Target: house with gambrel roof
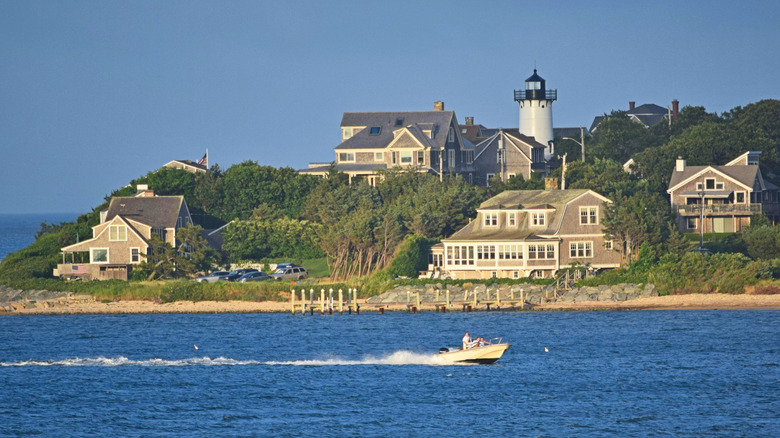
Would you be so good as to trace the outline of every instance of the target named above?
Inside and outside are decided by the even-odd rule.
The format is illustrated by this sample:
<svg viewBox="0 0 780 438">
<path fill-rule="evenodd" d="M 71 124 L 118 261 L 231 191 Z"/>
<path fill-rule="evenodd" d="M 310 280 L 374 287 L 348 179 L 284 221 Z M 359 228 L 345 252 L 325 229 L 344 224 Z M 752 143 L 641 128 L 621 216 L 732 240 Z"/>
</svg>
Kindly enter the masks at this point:
<svg viewBox="0 0 780 438">
<path fill-rule="evenodd" d="M 151 247 L 150 239 L 154 234 L 175 248 L 177 244 L 176 235 L 178 229 L 192 224 L 191 215 L 183 196 L 154 196 L 152 191 L 147 190 L 134 197 L 115 197 L 111 199 L 108 209 L 102 212 L 100 224 L 93 226 L 93 238 L 61 248 L 63 261 L 54 271 L 54 276 L 69 278 L 75 276 L 87 279 L 118 279 L 127 280 L 133 267 L 143 262 Z M 77 259 L 77 253 L 81 258 Z"/>
<path fill-rule="evenodd" d="M 777 186 L 764 179 L 758 165 L 760 152 L 752 151 L 743 154 L 725 165 L 688 166 L 682 157 L 677 158 L 667 192 L 670 196 L 671 207 L 675 213 L 678 227 L 681 232 L 701 232 L 710 233 L 737 232 L 750 223 L 750 217 L 754 214 L 764 213 L 773 223 L 780 223 L 780 203 Z"/>
<path fill-rule="evenodd" d="M 520 134 L 516 128 L 507 130 L 499 129 L 495 134 L 477 144 L 473 163 L 475 171 L 473 184 L 480 186 L 489 186 L 489 182 L 492 177 L 497 176 L 504 182 L 517 175 L 521 175 L 525 180 L 529 180 L 532 173 L 536 172 L 545 174 L 549 172 L 549 167 L 544 157 L 546 147 L 531 137 Z"/>
<path fill-rule="evenodd" d="M 595 269 L 617 268 L 620 264 L 620 254 L 612 249 L 612 241 L 605 237 L 602 225 L 606 205 L 612 203 L 609 199 L 591 190 L 577 189 L 573 190 L 533 190 L 505 191 L 482 203 L 477 210 L 477 217 L 464 227 L 431 249 L 432 269 L 441 271 L 456 279 L 475 279 L 495 277 L 521 278 L 526 277 L 551 277 L 556 271 L 575 263 Z"/>
<path fill-rule="evenodd" d="M 447 174 L 459 174 L 470 180 L 473 173 L 472 164 L 474 149 L 470 142 L 463 140 L 454 111 L 445 111 L 443 102 L 435 102 L 434 111 L 344 113 L 341 123 L 341 143 L 335 147 L 335 169 L 350 176 L 350 181 L 356 179 L 365 179 L 374 185 L 379 182 L 379 171 L 395 168 L 414 169 L 423 172 L 428 172 L 441 176 Z M 326 175 L 330 169 L 330 163 L 310 163 L 309 168 L 299 171 L 305 174 Z"/>
</svg>

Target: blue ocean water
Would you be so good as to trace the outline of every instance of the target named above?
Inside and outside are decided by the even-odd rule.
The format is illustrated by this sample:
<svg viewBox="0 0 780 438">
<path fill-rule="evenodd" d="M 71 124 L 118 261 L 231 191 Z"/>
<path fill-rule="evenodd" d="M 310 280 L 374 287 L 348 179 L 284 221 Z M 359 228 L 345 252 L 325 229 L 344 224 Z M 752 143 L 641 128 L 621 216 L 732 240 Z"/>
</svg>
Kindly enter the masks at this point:
<svg viewBox="0 0 780 438">
<path fill-rule="evenodd" d="M 58 224 L 64 222 L 75 221 L 78 216 L 78 213 L 47 213 L 45 214 L 0 214 L 0 260 L 4 259 L 8 254 L 27 247 L 35 241 L 35 236 L 39 229 L 42 222 L 46 222 L 49 224 Z"/>
<path fill-rule="evenodd" d="M 780 312 L 771 310 L 744 311 L 646 311 L 375 314 L 293 317 L 283 314 L 0 316 L 0 382 L 0 436 L 316 436 L 331 437 L 356 436 L 725 436 L 773 437 L 780 435 Z M 434 356 L 440 347 L 457 345 L 466 329 L 476 336 L 502 336 L 514 345 L 495 365 L 442 366 Z"/>
</svg>

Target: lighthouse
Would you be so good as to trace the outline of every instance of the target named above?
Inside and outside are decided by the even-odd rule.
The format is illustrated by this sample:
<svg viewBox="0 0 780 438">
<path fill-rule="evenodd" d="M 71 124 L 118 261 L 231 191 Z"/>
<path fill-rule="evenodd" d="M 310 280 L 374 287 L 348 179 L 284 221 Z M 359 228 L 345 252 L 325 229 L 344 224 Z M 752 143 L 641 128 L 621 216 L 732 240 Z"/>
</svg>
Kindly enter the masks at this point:
<svg viewBox="0 0 780 438">
<path fill-rule="evenodd" d="M 514 90 L 514 100 L 519 103 L 519 132 L 524 135 L 534 137 L 536 141 L 546 146 L 545 153 L 545 159 L 550 159 L 554 154 L 552 115 L 552 104 L 557 98 L 557 90 L 547 90 L 545 80 L 537 74 L 538 70 L 534 69 L 534 74 L 525 80 L 525 90 Z"/>
</svg>

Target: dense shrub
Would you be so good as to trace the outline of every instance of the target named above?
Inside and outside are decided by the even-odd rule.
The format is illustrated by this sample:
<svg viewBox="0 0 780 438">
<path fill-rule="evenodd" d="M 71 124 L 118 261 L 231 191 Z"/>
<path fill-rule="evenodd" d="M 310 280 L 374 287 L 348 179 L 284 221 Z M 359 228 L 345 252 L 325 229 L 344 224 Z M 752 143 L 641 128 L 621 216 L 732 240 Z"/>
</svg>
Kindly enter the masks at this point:
<svg viewBox="0 0 780 438">
<path fill-rule="evenodd" d="M 435 239 L 428 239 L 422 236 L 414 235 L 408 235 L 401 244 L 398 249 L 387 270 L 388 274 L 393 277 L 400 277 L 417 278 L 420 271 L 426 270 L 428 263 L 428 256 L 432 245 L 438 241 Z"/>
</svg>

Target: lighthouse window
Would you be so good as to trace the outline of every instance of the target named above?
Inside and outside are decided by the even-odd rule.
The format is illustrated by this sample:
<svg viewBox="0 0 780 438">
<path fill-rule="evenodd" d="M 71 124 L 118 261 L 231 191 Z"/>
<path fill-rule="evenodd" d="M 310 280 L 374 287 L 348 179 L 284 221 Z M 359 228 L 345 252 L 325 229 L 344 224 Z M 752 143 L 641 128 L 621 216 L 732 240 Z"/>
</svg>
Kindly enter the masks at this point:
<svg viewBox="0 0 780 438">
<path fill-rule="evenodd" d="M 541 83 L 537 81 L 532 81 L 534 82 L 527 82 L 526 85 L 526 89 L 531 90 L 537 90 L 541 89 Z"/>
</svg>

